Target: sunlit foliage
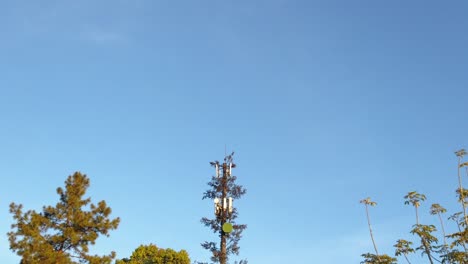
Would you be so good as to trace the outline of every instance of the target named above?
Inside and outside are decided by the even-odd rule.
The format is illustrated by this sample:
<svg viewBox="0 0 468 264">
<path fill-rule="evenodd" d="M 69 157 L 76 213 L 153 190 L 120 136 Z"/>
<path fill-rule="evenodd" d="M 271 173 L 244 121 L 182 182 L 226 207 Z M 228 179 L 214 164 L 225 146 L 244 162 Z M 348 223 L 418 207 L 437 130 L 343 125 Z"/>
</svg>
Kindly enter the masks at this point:
<svg viewBox="0 0 468 264">
<path fill-rule="evenodd" d="M 22 264 L 73 264 L 77 263 L 104 264 L 110 263 L 115 256 L 115 252 L 102 256 L 89 254 L 89 246 L 94 245 L 96 240 L 100 235 L 109 236 L 109 231 L 118 228 L 120 218 L 110 219 L 111 208 L 107 206 L 105 201 L 101 201 L 96 204 L 91 203 L 91 198 L 83 198 L 90 183 L 86 175 L 76 172 L 65 180 L 65 189 L 58 188 L 57 193 L 60 198 L 58 203 L 54 206 L 44 206 L 41 213 L 31 210 L 23 212 L 23 205 L 11 203 L 9 211 L 13 214 L 14 222 L 11 227 L 12 231 L 8 233 L 10 248 L 20 256 Z"/>
</svg>

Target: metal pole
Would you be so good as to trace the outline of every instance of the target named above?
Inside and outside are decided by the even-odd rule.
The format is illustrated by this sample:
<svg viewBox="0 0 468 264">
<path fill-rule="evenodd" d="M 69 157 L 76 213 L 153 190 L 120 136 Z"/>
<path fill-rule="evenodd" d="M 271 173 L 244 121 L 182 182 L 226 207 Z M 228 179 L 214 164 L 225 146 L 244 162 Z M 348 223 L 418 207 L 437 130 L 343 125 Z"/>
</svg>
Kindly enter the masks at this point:
<svg viewBox="0 0 468 264">
<path fill-rule="evenodd" d="M 220 247 L 221 251 L 220 258 L 220 264 L 227 264 L 227 256 L 226 245 L 227 235 L 222 229 L 223 225 L 226 223 L 227 217 L 227 210 L 225 210 L 225 206 L 224 203 L 221 212 L 221 229 L 220 233 L 221 239 Z M 227 191 L 227 164 L 223 162 L 223 170 L 221 182 L 222 188 L 222 195 L 221 200 L 223 203 L 226 201 Z"/>
</svg>

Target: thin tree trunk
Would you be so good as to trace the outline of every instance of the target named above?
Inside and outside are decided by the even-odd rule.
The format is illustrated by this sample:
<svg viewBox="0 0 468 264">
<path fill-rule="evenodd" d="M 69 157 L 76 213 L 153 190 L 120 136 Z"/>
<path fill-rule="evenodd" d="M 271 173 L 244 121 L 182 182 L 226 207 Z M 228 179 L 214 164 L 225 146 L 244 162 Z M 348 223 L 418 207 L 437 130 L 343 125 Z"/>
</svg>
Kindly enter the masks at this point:
<svg viewBox="0 0 468 264">
<path fill-rule="evenodd" d="M 465 197 L 464 199 L 462 183 L 460 172 L 460 168 L 461 158 L 459 155 L 458 160 L 458 164 L 457 169 L 458 173 L 459 187 L 460 194 L 464 217 L 465 228 L 467 228 L 468 226 L 468 220 L 466 212 Z M 465 242 L 462 243 L 465 253 L 468 253 L 468 250 L 465 244 Z M 461 229 L 459 223 L 457 223 L 458 227 L 461 233 Z M 467 176 L 468 174 L 468 167 L 467 169 Z"/>
<path fill-rule="evenodd" d="M 366 212 L 370 234 L 373 245 L 378 259 L 380 261 L 379 255 L 376 244 L 374 239 L 372 230 L 370 220 L 368 209 L 368 205 L 366 204 L 365 203 Z"/>
<path fill-rule="evenodd" d="M 461 200 L 462 205 L 463 209 L 464 217 L 465 227 L 468 227 L 468 220 L 467 216 L 466 211 L 465 199 L 464 199 L 462 183 L 460 172 L 460 167 L 461 157 L 458 158 L 458 163 L 457 170 L 458 172 L 459 188 Z"/>
<path fill-rule="evenodd" d="M 433 264 L 433 262 L 432 258 L 431 253 L 428 246 L 427 245 L 427 241 L 426 243 L 425 239 L 421 238 L 422 241 L 421 241 L 424 247 L 426 253 L 431 264 Z"/>
<path fill-rule="evenodd" d="M 446 235 L 444 227 L 443 221 L 439 212 L 438 215 L 441 225 L 441 229 L 443 234 L 444 241 L 444 245 L 447 246 Z"/>
<path fill-rule="evenodd" d="M 431 253 L 427 244 L 426 240 L 421 235 L 421 242 L 424 247 L 424 249 L 426 253 L 431 264 L 433 264 L 432 258 L 430 253 Z M 419 219 L 418 210 L 418 206 L 416 203 L 415 205 L 416 219 L 416 224 L 418 229 L 419 227 Z"/>
<path fill-rule="evenodd" d="M 465 242 L 463 242 L 462 245 L 464 249 L 465 253 L 468 253 L 468 250 L 465 244 Z M 461 224 L 457 221 L 459 220 L 456 220 L 457 226 L 460 233 L 462 232 L 460 225 Z"/>
<path fill-rule="evenodd" d="M 416 224 L 419 225 L 419 218 L 418 211 L 418 207 L 419 206 L 415 205 L 416 220 Z"/>
<path fill-rule="evenodd" d="M 405 258 L 408 263 L 408 264 L 412 264 L 411 263 L 407 257 L 407 254 L 403 254 Z"/>
</svg>

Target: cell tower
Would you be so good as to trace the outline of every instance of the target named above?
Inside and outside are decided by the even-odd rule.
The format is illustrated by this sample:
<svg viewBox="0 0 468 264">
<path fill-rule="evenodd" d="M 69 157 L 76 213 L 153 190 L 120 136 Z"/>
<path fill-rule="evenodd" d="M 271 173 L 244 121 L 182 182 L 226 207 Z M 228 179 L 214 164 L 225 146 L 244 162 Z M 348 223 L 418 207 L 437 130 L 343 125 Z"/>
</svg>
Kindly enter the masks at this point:
<svg viewBox="0 0 468 264">
<path fill-rule="evenodd" d="M 239 254 L 239 248 L 238 243 L 241 237 L 241 233 L 248 226 L 244 225 L 239 225 L 234 222 L 238 214 L 236 209 L 233 204 L 234 200 L 240 198 L 247 191 L 241 186 L 236 184 L 237 177 L 232 174 L 232 170 L 237 166 L 233 162 L 233 154 L 225 156 L 223 164 L 217 161 L 210 163 L 215 169 L 215 175 L 208 184 L 211 188 L 204 193 L 203 199 L 207 198 L 212 200 L 214 204 L 214 219 L 203 218 L 201 221 L 215 232 L 219 233 L 220 239 L 219 249 L 214 242 L 208 242 L 202 243 L 203 248 L 210 250 L 213 254 L 212 261 L 227 264 L 229 254 Z"/>
</svg>

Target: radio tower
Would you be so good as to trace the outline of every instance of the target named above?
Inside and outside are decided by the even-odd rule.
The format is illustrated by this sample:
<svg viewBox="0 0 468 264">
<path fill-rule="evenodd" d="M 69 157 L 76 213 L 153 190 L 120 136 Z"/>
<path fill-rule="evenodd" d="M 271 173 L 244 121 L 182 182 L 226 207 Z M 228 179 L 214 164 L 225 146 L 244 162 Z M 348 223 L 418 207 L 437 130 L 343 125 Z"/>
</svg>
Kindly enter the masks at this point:
<svg viewBox="0 0 468 264">
<path fill-rule="evenodd" d="M 233 161 L 234 152 L 230 155 L 226 155 L 223 164 L 217 161 L 209 163 L 215 168 L 215 175 L 208 184 L 211 187 L 203 194 L 203 199 L 212 199 L 214 204 L 214 219 L 202 218 L 201 221 L 204 225 L 211 228 L 214 232 L 219 234 L 220 240 L 219 248 L 216 242 L 205 242 L 201 245 L 206 249 L 212 252 L 211 260 L 216 263 L 226 264 L 231 254 L 239 254 L 239 248 L 238 243 L 242 235 L 242 231 L 247 228 L 247 225 L 236 224 L 235 220 L 238 216 L 237 210 L 233 205 L 234 200 L 240 199 L 246 193 L 246 189 L 241 186 L 236 184 L 237 177 L 232 174 L 232 169 L 236 167 Z M 245 260 L 240 263 L 247 263 Z"/>
</svg>

